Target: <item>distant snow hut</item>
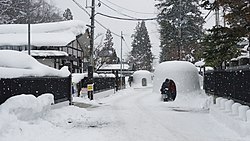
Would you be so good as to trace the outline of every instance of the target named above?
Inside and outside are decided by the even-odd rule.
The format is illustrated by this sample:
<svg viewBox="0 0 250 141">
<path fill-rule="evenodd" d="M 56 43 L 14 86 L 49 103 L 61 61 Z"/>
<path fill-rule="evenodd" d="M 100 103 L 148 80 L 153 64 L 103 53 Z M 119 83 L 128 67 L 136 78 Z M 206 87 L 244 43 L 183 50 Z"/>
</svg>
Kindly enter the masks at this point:
<svg viewBox="0 0 250 141">
<path fill-rule="evenodd" d="M 138 70 L 140 71 L 135 71 L 133 74 L 133 82 L 132 86 L 136 88 L 145 87 L 151 87 L 152 85 L 152 80 L 153 74 L 150 72 L 146 70 Z"/>
</svg>

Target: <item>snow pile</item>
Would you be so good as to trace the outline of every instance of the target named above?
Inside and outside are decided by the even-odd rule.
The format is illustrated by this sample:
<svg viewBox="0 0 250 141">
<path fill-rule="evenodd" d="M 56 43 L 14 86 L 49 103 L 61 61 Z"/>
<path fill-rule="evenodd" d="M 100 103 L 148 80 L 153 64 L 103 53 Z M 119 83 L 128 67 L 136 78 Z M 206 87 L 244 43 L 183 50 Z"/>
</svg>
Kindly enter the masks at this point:
<svg viewBox="0 0 250 141">
<path fill-rule="evenodd" d="M 49 110 L 51 105 L 54 104 L 54 96 L 51 94 L 44 94 L 36 98 L 34 95 L 25 95 L 24 94 L 20 95 L 14 96 L 8 99 L 7 100 L 6 102 L 1 105 L 0 106 L 0 115 L 3 114 L 8 115 L 12 115 L 16 116 L 17 119 L 22 120 L 24 121 L 38 119 L 36 118 L 40 117 Z"/>
<path fill-rule="evenodd" d="M 13 78 L 31 76 L 39 77 L 46 76 L 51 76 L 66 77 L 70 75 L 70 72 L 69 72 L 67 67 L 66 66 L 59 70 L 49 67 L 38 62 L 37 60 L 30 56 L 24 53 L 18 51 L 8 50 L 0 50 L 0 78 Z"/>
<path fill-rule="evenodd" d="M 86 27 L 86 23 L 85 23 L 81 21 L 74 20 L 69 21 L 57 22 L 52 23 L 32 24 L 31 27 L 31 45 L 38 46 L 65 46 L 69 43 L 77 37 L 75 36 L 85 33 Z M 27 27 L 29 27 L 25 24 L 10 24 L 6 25 L 0 25 L 0 46 L 9 45 L 27 45 L 28 38 L 27 33 Z"/>
<path fill-rule="evenodd" d="M 138 70 L 140 71 L 135 71 L 133 74 L 133 82 L 132 86 L 135 88 L 148 87 L 152 87 L 152 78 L 153 74 L 150 72 L 146 70 Z M 147 81 L 144 82 L 146 82 L 146 86 L 142 86 L 143 80 L 143 79 Z"/>
<path fill-rule="evenodd" d="M 232 130 L 233 130 L 243 137 L 248 136 L 250 131 L 250 110 L 249 106 L 243 105 L 239 103 L 237 103 L 232 100 L 226 99 L 221 97 L 217 97 L 219 98 L 216 98 L 216 103 L 212 105 L 211 104 L 210 112 L 215 118 L 217 120 L 221 123 L 222 123 Z"/>
</svg>

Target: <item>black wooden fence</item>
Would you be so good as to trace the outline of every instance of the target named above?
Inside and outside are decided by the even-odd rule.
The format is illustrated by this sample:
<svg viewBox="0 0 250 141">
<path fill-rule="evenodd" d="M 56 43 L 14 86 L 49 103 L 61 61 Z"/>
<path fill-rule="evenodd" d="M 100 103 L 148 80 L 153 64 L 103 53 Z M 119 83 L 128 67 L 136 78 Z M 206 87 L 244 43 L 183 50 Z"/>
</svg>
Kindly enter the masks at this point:
<svg viewBox="0 0 250 141">
<path fill-rule="evenodd" d="M 206 92 L 214 95 L 227 98 L 232 99 L 243 104 L 245 104 L 250 105 L 250 70 L 248 69 L 232 69 L 230 70 L 221 70 L 211 71 L 205 72 L 204 79 L 204 88 Z"/>
<path fill-rule="evenodd" d="M 94 92 L 98 92 L 111 89 L 120 88 L 120 83 L 121 85 L 120 78 L 110 77 L 94 77 Z M 78 92 L 80 92 L 81 88 L 87 88 L 88 80 L 88 78 L 86 77 L 80 81 L 77 85 Z M 125 86 L 125 77 L 123 77 L 122 80 L 122 85 Z"/>
<path fill-rule="evenodd" d="M 67 77 L 25 77 L 19 78 L 5 79 L 1 78 L 0 81 L 0 104 L 1 104 L 6 101 L 6 100 L 12 96 L 23 94 L 32 94 L 36 96 L 39 96 L 45 93 L 50 93 L 54 95 L 55 104 L 56 103 L 69 100 L 70 103 L 71 101 L 71 76 Z"/>
</svg>

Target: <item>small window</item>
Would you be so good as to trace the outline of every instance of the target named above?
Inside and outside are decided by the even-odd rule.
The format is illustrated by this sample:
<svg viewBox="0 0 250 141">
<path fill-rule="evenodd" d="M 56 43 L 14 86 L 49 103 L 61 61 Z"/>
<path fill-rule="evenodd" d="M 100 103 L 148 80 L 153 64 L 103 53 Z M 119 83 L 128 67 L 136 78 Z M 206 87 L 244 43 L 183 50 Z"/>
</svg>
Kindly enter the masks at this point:
<svg viewBox="0 0 250 141">
<path fill-rule="evenodd" d="M 147 86 L 147 80 L 148 79 L 144 78 L 142 80 L 142 86 Z"/>
</svg>

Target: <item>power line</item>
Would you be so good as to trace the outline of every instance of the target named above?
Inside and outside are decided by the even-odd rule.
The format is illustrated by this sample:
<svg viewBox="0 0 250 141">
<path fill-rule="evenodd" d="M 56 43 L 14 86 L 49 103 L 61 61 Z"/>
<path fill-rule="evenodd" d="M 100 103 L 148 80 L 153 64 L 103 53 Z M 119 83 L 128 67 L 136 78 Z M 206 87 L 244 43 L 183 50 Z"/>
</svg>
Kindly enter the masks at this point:
<svg viewBox="0 0 250 141">
<path fill-rule="evenodd" d="M 111 7 L 100 0 L 99 1 L 100 3 L 112 10 L 124 16 L 131 18 L 136 18 L 131 16 L 130 16 L 126 14 L 122 13 L 119 11 Z"/>
<path fill-rule="evenodd" d="M 71 0 L 81 9 L 89 16 L 90 16 L 90 13 L 83 7 L 77 2 L 75 0 Z M 98 21 L 95 19 L 95 20 L 97 23 L 98 24 L 103 28 L 107 30 L 109 29 L 106 27 Z M 120 37 L 120 35 L 115 33 L 110 30 L 112 34 L 113 33 L 115 36 Z"/>
<path fill-rule="evenodd" d="M 95 20 L 101 27 L 107 30 L 110 30 L 112 34 L 118 37 L 122 37 L 118 34 L 113 32 L 108 28 L 106 27 L 98 21 L 96 20 Z"/>
<path fill-rule="evenodd" d="M 122 9 L 132 12 L 140 14 L 149 14 L 154 15 L 157 13 L 150 13 L 144 12 L 140 12 L 128 9 L 123 7 L 108 0 L 105 0 L 111 4 L 116 6 Z"/>
<path fill-rule="evenodd" d="M 206 19 L 210 14 L 212 11 L 212 9 L 211 9 L 204 18 L 205 21 Z"/>
<path fill-rule="evenodd" d="M 214 14 L 210 16 L 206 21 L 206 22 L 210 20 L 214 15 Z"/>
<path fill-rule="evenodd" d="M 91 16 L 89 12 L 86 10 L 84 10 L 86 9 L 79 4 L 79 3 L 74 0 L 71 0 L 81 9 L 89 16 Z"/>
<path fill-rule="evenodd" d="M 95 13 L 101 15 L 102 16 L 114 19 L 121 20 L 136 21 L 144 21 L 155 20 L 159 19 L 157 17 L 155 18 L 125 18 L 113 16 L 105 14 L 98 12 L 99 13 Z"/>
</svg>

